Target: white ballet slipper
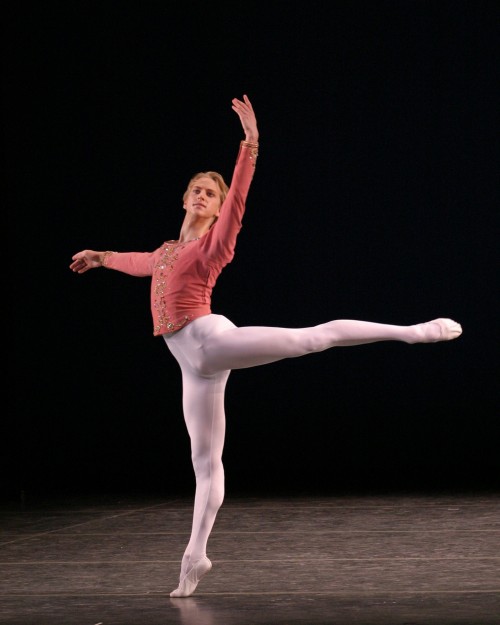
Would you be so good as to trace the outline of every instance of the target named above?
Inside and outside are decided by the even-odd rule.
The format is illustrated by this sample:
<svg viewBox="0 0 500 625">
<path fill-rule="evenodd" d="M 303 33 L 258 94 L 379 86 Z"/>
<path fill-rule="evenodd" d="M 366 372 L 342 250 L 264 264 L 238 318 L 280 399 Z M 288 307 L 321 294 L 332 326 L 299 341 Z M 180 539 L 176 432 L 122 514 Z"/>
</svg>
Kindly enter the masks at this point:
<svg viewBox="0 0 500 625">
<path fill-rule="evenodd" d="M 188 597 L 194 593 L 198 584 L 204 575 L 212 568 L 212 562 L 205 556 L 195 562 L 181 580 L 179 584 L 179 587 L 170 593 L 170 597 Z"/>
<path fill-rule="evenodd" d="M 462 333 L 462 328 L 460 324 L 451 319 L 445 318 L 439 318 L 432 321 L 428 322 L 428 324 L 433 324 L 438 326 L 439 330 L 439 334 L 437 338 L 433 338 L 425 342 L 432 342 L 447 341 L 455 339 L 459 337 Z"/>
</svg>

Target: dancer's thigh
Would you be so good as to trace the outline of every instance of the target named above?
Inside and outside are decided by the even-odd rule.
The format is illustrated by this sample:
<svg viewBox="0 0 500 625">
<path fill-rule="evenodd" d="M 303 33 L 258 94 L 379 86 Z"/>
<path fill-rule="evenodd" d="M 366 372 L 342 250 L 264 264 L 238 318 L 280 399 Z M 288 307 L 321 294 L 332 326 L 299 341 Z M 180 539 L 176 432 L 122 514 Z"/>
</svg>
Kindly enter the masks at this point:
<svg viewBox="0 0 500 625">
<path fill-rule="evenodd" d="M 194 462 L 204 459 L 210 463 L 221 460 L 223 450 L 225 434 L 225 422 L 224 395 L 226 383 L 230 372 L 226 371 L 208 377 L 200 376 L 190 372 L 183 372 L 183 409 L 185 421 L 191 442 L 192 456 Z"/>
<path fill-rule="evenodd" d="M 259 326 L 230 327 L 208 336 L 201 347 L 203 369 L 207 372 L 247 368 L 271 363 L 287 358 L 298 357 L 316 349 L 313 343 L 311 329 L 306 329 Z"/>
<path fill-rule="evenodd" d="M 195 320 L 171 338 L 166 338 L 167 344 L 183 368 L 187 366 L 200 375 L 210 376 L 216 372 L 252 367 L 302 355 L 325 348 L 318 328 L 290 328 L 259 326 L 237 327 L 224 316 L 211 314 Z"/>
</svg>

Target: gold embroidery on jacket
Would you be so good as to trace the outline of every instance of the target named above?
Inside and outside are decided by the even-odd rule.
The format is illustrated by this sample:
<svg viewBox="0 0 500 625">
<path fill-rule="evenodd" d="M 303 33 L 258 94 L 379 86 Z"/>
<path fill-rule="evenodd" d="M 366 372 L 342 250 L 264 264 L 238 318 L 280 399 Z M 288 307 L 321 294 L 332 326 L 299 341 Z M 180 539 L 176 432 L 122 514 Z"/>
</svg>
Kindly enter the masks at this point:
<svg viewBox="0 0 500 625">
<path fill-rule="evenodd" d="M 154 329 L 156 334 L 166 330 L 170 332 L 177 330 L 183 327 L 190 318 L 185 315 L 182 320 L 176 323 L 172 319 L 166 303 L 166 296 L 169 290 L 168 283 L 168 275 L 174 270 L 175 264 L 178 258 L 178 249 L 185 246 L 174 243 L 166 243 L 159 260 L 154 269 L 154 300 L 153 304 L 158 316 L 158 323 Z"/>
</svg>

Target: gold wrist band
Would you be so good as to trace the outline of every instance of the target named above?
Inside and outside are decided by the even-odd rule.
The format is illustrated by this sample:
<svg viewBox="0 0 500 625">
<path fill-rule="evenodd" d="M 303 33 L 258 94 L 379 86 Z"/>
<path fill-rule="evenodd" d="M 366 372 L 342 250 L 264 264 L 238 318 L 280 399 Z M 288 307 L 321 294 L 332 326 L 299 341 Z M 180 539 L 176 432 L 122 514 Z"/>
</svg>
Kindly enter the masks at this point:
<svg viewBox="0 0 500 625">
<path fill-rule="evenodd" d="M 259 147 L 259 143 L 257 142 L 249 142 L 245 140 L 242 140 L 241 143 L 242 146 L 250 148 L 257 148 Z"/>
<path fill-rule="evenodd" d="M 101 264 L 101 266 L 106 267 L 107 267 L 107 264 L 109 256 L 115 253 L 117 253 L 113 251 L 106 251 L 103 256 Z"/>
</svg>

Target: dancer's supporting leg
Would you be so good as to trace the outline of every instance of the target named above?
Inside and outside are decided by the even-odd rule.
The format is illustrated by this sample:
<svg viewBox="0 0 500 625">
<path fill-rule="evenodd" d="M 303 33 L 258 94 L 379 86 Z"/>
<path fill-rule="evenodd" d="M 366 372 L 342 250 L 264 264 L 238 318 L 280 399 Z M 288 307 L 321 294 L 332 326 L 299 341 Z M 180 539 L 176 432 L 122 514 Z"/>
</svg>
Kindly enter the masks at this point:
<svg viewBox="0 0 500 625">
<path fill-rule="evenodd" d="M 192 460 L 196 481 L 195 499 L 190 540 L 185 550 L 182 560 L 179 587 L 171 593 L 171 597 L 187 597 L 193 593 L 202 577 L 211 569 L 211 563 L 206 554 L 207 542 L 218 511 L 224 499 L 224 472 L 222 460 L 225 432 L 224 391 L 230 371 L 226 371 L 203 377 L 197 374 L 190 364 L 189 350 L 185 346 L 173 345 L 173 341 L 167 340 L 169 347 L 181 366 L 183 385 L 183 407 L 185 420 L 191 443 Z"/>
</svg>

